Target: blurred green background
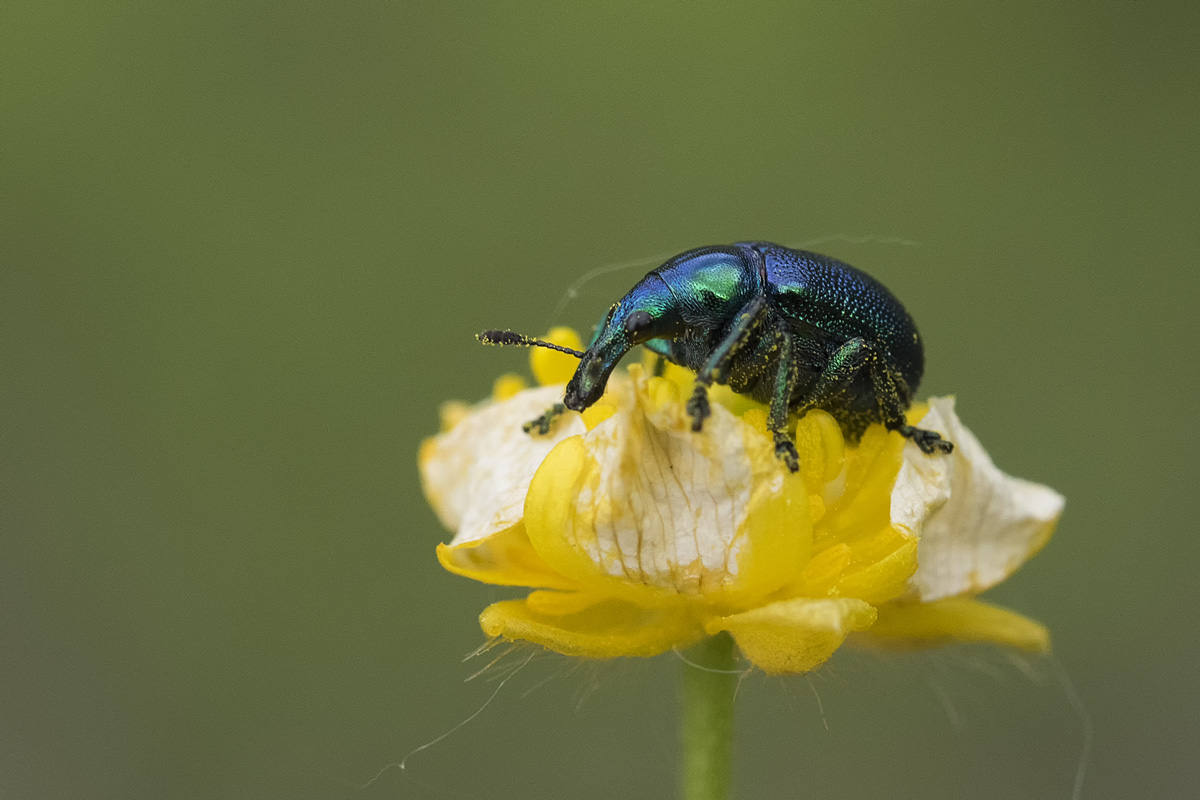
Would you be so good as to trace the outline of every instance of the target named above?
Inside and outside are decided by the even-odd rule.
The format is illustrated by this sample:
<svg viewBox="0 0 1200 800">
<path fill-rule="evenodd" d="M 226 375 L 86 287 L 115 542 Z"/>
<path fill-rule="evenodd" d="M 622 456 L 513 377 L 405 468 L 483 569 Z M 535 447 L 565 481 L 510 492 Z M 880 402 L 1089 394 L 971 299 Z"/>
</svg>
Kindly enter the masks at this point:
<svg viewBox="0 0 1200 800">
<path fill-rule="evenodd" d="M 478 399 L 501 371 L 524 368 L 525 355 L 480 348 L 470 334 L 493 325 L 539 333 L 553 321 L 585 328 L 648 267 L 610 273 L 552 314 L 568 285 L 593 267 L 751 237 L 813 246 L 871 271 L 907 302 L 927 340 L 927 393 L 957 393 L 960 411 L 1005 470 L 1056 486 L 1069 500 L 1056 540 L 992 597 L 1046 622 L 1096 730 L 1084 798 L 1193 798 L 1200 795 L 1197 607 L 1196 452 L 1200 23 L 1194 4 L 829 4 L 750 2 L 736 4 L 242 3 L 7 3 L 0 16 L 0 796 L 7 798 L 664 797 L 674 791 L 676 659 L 575 666 L 564 658 L 537 658 L 473 721 L 361 789 L 381 769 L 465 720 L 491 696 L 504 670 L 463 683 L 482 664 L 460 660 L 483 641 L 474 616 L 498 592 L 441 572 L 432 551 L 446 537 L 419 492 L 414 454 L 444 398 Z M 1085 730 L 1050 662 L 958 649 L 904 657 L 841 654 L 810 682 L 747 677 L 739 695 L 739 797 L 1069 798 Z"/>
</svg>

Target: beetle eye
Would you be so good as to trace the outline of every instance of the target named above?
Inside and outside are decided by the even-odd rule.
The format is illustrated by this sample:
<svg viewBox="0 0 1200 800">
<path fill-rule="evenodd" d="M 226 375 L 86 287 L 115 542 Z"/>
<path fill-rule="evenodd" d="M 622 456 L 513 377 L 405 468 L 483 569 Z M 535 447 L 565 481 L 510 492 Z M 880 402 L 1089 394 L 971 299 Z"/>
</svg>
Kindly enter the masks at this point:
<svg viewBox="0 0 1200 800">
<path fill-rule="evenodd" d="M 649 328 L 653 320 L 650 314 L 643 310 L 638 310 L 631 313 L 626 319 L 624 325 L 627 334 L 631 336 L 635 336 Z"/>
</svg>

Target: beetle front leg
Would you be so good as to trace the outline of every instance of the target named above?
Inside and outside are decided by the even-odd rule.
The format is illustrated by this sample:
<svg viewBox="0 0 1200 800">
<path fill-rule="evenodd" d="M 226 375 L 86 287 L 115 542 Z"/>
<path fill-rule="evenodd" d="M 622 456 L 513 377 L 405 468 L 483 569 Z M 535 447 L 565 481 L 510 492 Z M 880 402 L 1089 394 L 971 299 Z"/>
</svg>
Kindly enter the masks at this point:
<svg viewBox="0 0 1200 800">
<path fill-rule="evenodd" d="M 695 388 L 686 408 L 693 420 L 692 431 L 701 432 L 704 420 L 712 414 L 707 394 L 707 388 L 716 379 L 723 376 L 731 359 L 748 340 L 751 334 L 760 322 L 766 306 L 766 298 L 761 294 L 750 300 L 739 313 L 726 336 L 711 353 L 698 373 Z"/>
<path fill-rule="evenodd" d="M 776 457 L 783 461 L 792 473 L 799 471 L 799 456 L 794 442 L 787 432 L 790 399 L 799 378 L 794 356 L 794 337 L 788 333 L 782 333 L 775 383 L 769 410 L 768 428 L 773 433 Z"/>
<path fill-rule="evenodd" d="M 693 393 L 686 406 L 686 411 L 692 418 L 692 431 L 697 433 L 702 431 L 704 420 L 711 415 L 711 408 L 707 394 L 707 384 L 697 380 Z"/>
<path fill-rule="evenodd" d="M 554 420 L 566 412 L 565 404 L 557 403 L 537 418 L 523 424 L 522 428 L 524 432 L 531 435 L 535 432 L 540 435 L 547 435 L 550 431 Z"/>
</svg>

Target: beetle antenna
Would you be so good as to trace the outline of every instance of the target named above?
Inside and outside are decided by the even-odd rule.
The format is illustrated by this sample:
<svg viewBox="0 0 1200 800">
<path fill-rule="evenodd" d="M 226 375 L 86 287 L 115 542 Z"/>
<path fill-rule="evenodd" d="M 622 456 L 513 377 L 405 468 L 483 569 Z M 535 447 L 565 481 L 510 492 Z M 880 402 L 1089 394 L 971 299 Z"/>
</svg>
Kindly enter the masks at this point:
<svg viewBox="0 0 1200 800">
<path fill-rule="evenodd" d="M 507 330 L 486 330 L 476 336 L 482 343 L 490 345 L 511 346 L 543 347 L 582 359 L 585 354 L 581 351 L 533 338 Z"/>
</svg>

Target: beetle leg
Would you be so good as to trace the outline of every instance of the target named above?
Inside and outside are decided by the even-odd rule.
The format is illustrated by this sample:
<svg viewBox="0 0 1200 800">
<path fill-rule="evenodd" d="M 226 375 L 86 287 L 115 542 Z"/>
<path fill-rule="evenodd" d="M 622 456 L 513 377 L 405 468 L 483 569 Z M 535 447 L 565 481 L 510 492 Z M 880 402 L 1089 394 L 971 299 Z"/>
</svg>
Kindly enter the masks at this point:
<svg viewBox="0 0 1200 800">
<path fill-rule="evenodd" d="M 547 435 L 550 431 L 554 420 L 566 411 L 565 405 L 561 403 L 557 403 L 537 418 L 525 423 L 522 427 L 523 431 L 528 434 L 533 434 L 535 430 L 539 435 Z"/>
<path fill-rule="evenodd" d="M 856 337 L 845 342 L 830 356 L 817 380 L 805 395 L 795 399 L 791 407 L 800 417 L 813 408 L 837 408 L 844 405 L 841 397 L 849 388 L 873 355 L 874 350 L 866 340 Z M 869 411 L 837 415 L 840 427 L 848 441 L 856 443 L 873 418 Z"/>
<path fill-rule="evenodd" d="M 774 388 L 771 400 L 768 419 L 768 428 L 773 433 L 776 457 L 783 461 L 790 471 L 794 473 L 799 470 L 799 459 L 797 450 L 794 442 L 787 432 L 789 413 L 789 402 L 798 380 L 798 372 L 794 356 L 794 338 L 790 333 L 782 332 Z"/>
<path fill-rule="evenodd" d="M 863 368 L 868 369 L 879 412 L 879 418 L 888 430 L 896 431 L 906 438 L 911 438 L 925 454 L 939 452 L 950 453 L 954 445 L 935 432 L 917 428 L 906 423 L 905 411 L 910 401 L 906 387 L 896 370 L 888 364 L 875 347 L 862 338 L 854 338 L 846 342 L 833 354 L 809 396 L 799 404 L 799 411 L 821 406 L 846 389 Z"/>
<path fill-rule="evenodd" d="M 694 392 L 687 405 L 687 411 L 693 420 L 692 430 L 698 432 L 702 430 L 704 419 L 712 414 L 707 395 L 707 388 L 715 380 L 723 375 L 728 366 L 730 360 L 747 341 L 762 317 L 762 313 L 766 307 L 766 299 L 764 295 L 758 295 L 746 304 L 739 313 L 726 336 L 714 349 L 698 372 Z"/>
<path fill-rule="evenodd" d="M 711 413 L 711 408 L 708 400 L 706 384 L 698 380 L 695 386 L 692 397 L 688 401 L 686 408 L 687 413 L 692 417 L 692 432 L 700 432 L 703 427 L 703 422 Z"/>
<path fill-rule="evenodd" d="M 870 360 L 871 377 L 877 401 L 880 405 L 881 416 L 887 429 L 900 433 L 903 437 L 911 439 L 924 454 L 931 455 L 937 452 L 945 454 L 951 453 L 954 447 L 953 443 L 945 439 L 937 432 L 923 429 L 907 424 L 905 410 L 911 401 L 907 388 L 897 371 L 876 354 Z"/>
<path fill-rule="evenodd" d="M 800 405 L 801 411 L 820 406 L 827 400 L 845 390 L 863 367 L 871 360 L 875 352 L 871 345 L 861 338 L 855 338 L 847 341 L 832 355 L 808 396 Z"/>
<path fill-rule="evenodd" d="M 893 429 L 905 437 L 912 439 L 925 454 L 932 454 L 938 451 L 942 453 L 951 453 L 954 447 L 953 443 L 942 438 L 940 434 L 934 431 L 926 430 L 905 424 Z"/>
</svg>

